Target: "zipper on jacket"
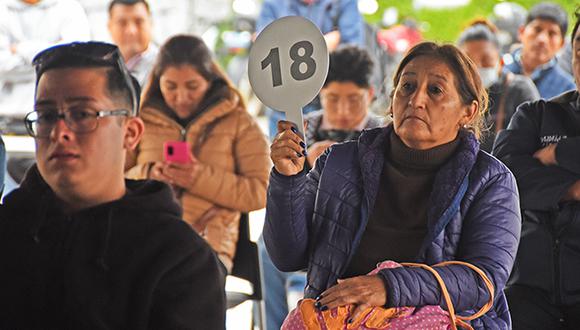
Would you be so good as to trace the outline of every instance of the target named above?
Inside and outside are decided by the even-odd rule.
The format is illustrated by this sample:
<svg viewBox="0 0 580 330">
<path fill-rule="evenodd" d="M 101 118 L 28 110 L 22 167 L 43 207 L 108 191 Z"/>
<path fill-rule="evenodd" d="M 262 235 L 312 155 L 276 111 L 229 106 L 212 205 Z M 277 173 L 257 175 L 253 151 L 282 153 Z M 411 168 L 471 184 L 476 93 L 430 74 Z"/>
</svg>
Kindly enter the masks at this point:
<svg viewBox="0 0 580 330">
<path fill-rule="evenodd" d="M 560 256 L 559 258 L 560 250 L 560 240 L 557 236 L 554 240 L 553 245 L 554 270 L 554 281 L 555 299 L 555 303 L 560 306 L 561 301 L 560 274 Z"/>
<path fill-rule="evenodd" d="M 182 127 L 181 126 L 180 131 L 181 141 L 186 141 L 186 137 L 187 129 Z"/>
</svg>

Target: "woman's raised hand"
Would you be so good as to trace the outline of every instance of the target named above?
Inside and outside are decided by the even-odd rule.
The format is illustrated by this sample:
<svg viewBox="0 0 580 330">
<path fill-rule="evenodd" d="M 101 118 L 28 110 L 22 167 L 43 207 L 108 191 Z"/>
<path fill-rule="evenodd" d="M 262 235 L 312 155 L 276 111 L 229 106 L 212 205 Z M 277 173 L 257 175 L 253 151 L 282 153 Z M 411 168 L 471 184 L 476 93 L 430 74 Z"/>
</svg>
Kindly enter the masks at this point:
<svg viewBox="0 0 580 330">
<path fill-rule="evenodd" d="M 270 156 L 276 170 L 280 173 L 287 176 L 298 174 L 303 170 L 306 157 L 305 144 L 300 136 L 299 136 L 294 124 L 287 121 L 278 121 L 278 132 L 270 148 L 271 151 Z"/>
</svg>

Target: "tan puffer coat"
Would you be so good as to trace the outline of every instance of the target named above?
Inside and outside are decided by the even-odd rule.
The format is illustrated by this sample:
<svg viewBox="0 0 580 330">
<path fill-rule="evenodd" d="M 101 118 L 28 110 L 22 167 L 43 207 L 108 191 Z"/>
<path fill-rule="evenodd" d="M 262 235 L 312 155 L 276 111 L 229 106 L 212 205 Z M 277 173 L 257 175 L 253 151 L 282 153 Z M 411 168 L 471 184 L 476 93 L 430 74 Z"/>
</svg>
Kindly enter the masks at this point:
<svg viewBox="0 0 580 330">
<path fill-rule="evenodd" d="M 195 182 L 192 187 L 177 194 L 183 208 L 183 217 L 210 245 L 230 272 L 238 236 L 238 229 L 241 212 L 247 212 L 265 207 L 267 182 L 271 165 L 267 140 L 254 119 L 247 113 L 238 93 L 232 89 L 229 97 L 218 102 L 187 126 L 183 127 L 160 110 L 150 107 L 141 109 L 141 117 L 145 123 L 145 133 L 137 149 L 127 156 L 126 174 L 127 178 L 140 179 L 147 178 L 151 163 L 163 160 L 163 145 L 164 141 L 186 140 L 190 145 L 193 153 L 199 162 Z"/>
</svg>

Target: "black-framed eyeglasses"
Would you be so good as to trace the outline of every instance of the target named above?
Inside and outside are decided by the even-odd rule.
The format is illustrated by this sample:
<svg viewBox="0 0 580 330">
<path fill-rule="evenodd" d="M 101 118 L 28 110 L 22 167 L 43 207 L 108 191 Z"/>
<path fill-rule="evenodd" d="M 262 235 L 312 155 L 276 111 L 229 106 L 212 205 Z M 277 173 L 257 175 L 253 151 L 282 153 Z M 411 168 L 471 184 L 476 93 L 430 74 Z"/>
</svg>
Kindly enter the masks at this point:
<svg viewBox="0 0 580 330">
<path fill-rule="evenodd" d="M 59 120 L 63 119 L 67 127 L 72 131 L 79 134 L 90 133 L 98 128 L 99 118 L 111 116 L 129 116 L 131 111 L 123 109 L 100 111 L 84 108 L 80 109 L 68 109 L 62 112 L 52 111 L 32 111 L 25 116 L 25 122 L 28 133 L 35 138 L 48 138 Z"/>
<path fill-rule="evenodd" d="M 111 67 L 117 70 L 121 75 L 131 95 L 132 107 L 130 115 L 138 115 L 139 101 L 137 89 L 140 87 L 134 85 L 134 79 L 129 72 L 125 64 L 119 49 L 116 45 L 102 42 L 90 41 L 88 42 L 76 42 L 59 45 L 46 49 L 35 56 L 32 63 L 36 71 L 37 81 L 44 72 L 52 68 L 65 67 L 89 67 L 94 66 L 101 67 Z"/>
</svg>

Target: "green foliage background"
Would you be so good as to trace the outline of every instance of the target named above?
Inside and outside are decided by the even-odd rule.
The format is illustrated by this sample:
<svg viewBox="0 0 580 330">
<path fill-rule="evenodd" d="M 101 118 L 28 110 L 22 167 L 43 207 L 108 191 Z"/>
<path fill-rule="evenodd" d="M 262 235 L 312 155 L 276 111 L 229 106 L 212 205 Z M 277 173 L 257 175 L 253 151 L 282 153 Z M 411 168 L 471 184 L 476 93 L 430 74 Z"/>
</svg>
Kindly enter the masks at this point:
<svg viewBox="0 0 580 330">
<path fill-rule="evenodd" d="M 371 23 L 380 23 L 383 12 L 386 8 L 395 7 L 399 10 L 399 19 L 407 17 L 411 17 L 415 19 L 426 28 L 422 31 L 424 39 L 432 40 L 442 42 L 454 42 L 464 28 L 475 18 L 489 17 L 493 12 L 494 5 L 505 1 L 493 0 L 472 0 L 468 5 L 451 9 L 439 10 L 422 9 L 418 10 L 413 9 L 412 0 L 378 0 L 379 6 L 379 10 L 373 15 L 364 16 L 366 20 Z M 550 1 L 559 4 L 568 12 L 570 18 L 569 29 L 570 31 L 575 21 L 574 14 L 576 8 L 580 6 L 580 1 L 561 0 L 559 1 Z M 534 5 L 543 1 L 533 0 L 513 0 L 512 2 L 517 3 L 528 9 Z"/>
</svg>

